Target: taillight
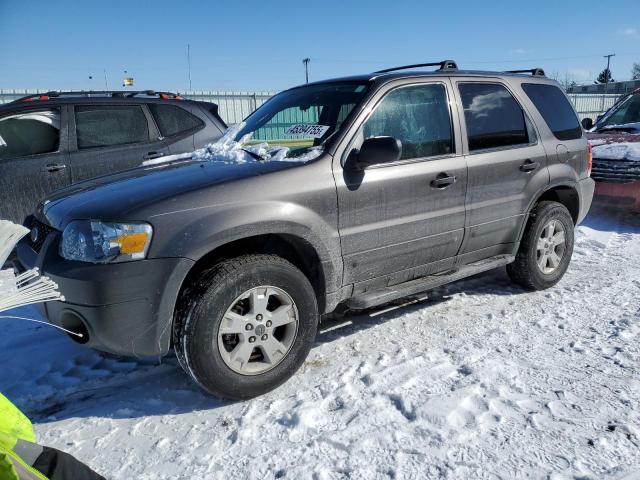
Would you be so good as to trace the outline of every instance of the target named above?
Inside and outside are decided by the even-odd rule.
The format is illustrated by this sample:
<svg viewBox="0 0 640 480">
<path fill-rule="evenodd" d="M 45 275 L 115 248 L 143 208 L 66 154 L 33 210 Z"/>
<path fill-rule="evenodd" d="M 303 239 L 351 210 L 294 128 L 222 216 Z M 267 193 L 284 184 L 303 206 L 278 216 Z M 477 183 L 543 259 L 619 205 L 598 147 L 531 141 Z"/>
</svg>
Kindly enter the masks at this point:
<svg viewBox="0 0 640 480">
<path fill-rule="evenodd" d="M 45 95 L 41 95 L 36 98 L 37 97 L 29 97 L 24 99 L 23 102 L 31 102 L 37 99 L 38 100 L 44 101 L 45 100 L 49 100 L 50 98 L 49 96 Z"/>
<path fill-rule="evenodd" d="M 590 142 L 588 142 L 587 161 L 587 176 L 590 177 L 591 175 L 592 168 L 593 164 L 593 159 L 592 146 Z"/>
</svg>

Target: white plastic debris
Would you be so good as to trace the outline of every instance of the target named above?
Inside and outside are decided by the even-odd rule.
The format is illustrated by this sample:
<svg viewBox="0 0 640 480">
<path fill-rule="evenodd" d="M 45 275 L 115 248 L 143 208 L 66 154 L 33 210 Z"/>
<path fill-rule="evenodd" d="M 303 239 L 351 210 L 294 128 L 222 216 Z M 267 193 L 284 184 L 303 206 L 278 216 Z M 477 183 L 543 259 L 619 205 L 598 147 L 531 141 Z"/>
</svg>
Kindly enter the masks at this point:
<svg viewBox="0 0 640 480">
<path fill-rule="evenodd" d="M 306 162 L 316 159 L 322 152 L 322 147 L 317 146 L 309 148 L 304 154 L 297 156 L 288 156 L 291 151 L 288 147 L 280 146 L 271 146 L 266 142 L 248 145 L 254 132 L 245 135 L 239 140 L 235 140 L 240 131 L 245 127 L 245 121 L 228 128 L 224 135 L 215 142 L 209 144 L 204 147 L 193 152 L 162 157 L 143 162 L 142 166 L 151 166 L 176 161 L 189 159 L 196 160 L 216 161 L 233 164 L 245 163 L 249 161 L 271 161 Z M 258 160 L 255 156 L 260 157 Z"/>
<path fill-rule="evenodd" d="M 28 270 L 18 275 L 11 269 L 0 270 L 0 312 L 23 306 L 54 300 L 65 300 L 59 292 L 57 284 L 48 278 L 40 275 L 37 269 Z M 8 221 L 0 221 L 0 267 L 4 263 L 19 240 L 30 231 L 26 228 Z"/>
</svg>

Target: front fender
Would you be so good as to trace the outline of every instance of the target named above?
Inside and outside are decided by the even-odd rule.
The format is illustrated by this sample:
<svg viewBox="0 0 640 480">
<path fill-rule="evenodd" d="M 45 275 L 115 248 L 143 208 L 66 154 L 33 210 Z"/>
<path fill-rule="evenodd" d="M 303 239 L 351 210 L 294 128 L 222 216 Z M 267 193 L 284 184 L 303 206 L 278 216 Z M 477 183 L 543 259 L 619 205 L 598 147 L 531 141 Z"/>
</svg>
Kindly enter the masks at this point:
<svg viewBox="0 0 640 480">
<path fill-rule="evenodd" d="M 271 200 L 251 203 L 215 205 L 172 214 L 159 215 L 150 219 L 157 232 L 171 232 L 171 235 L 154 238 L 149 255 L 151 257 L 183 257 L 197 261 L 217 248 L 234 241 L 265 234 L 286 234 L 298 237 L 309 243 L 317 253 L 325 273 L 326 291 L 333 292 L 340 288 L 342 277 L 342 261 L 339 234 L 335 225 L 331 225 L 317 213 L 309 208 L 295 203 Z M 184 227 L 175 228 L 178 223 Z M 186 222 L 184 216 L 190 217 Z"/>
</svg>

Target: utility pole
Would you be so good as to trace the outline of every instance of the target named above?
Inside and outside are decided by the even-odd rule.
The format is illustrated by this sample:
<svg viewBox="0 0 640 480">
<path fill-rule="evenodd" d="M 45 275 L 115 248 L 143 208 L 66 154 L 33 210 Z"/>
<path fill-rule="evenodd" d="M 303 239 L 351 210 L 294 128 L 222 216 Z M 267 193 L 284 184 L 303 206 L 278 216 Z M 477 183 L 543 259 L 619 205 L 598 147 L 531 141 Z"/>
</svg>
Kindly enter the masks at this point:
<svg viewBox="0 0 640 480">
<path fill-rule="evenodd" d="M 190 52 L 190 44 L 187 44 L 187 51 L 188 69 L 189 87 L 189 91 L 192 91 L 191 71 Z"/>
<path fill-rule="evenodd" d="M 108 86 L 107 77 L 106 69 L 103 69 L 104 78 L 105 86 L 105 90 L 108 90 Z"/>
<path fill-rule="evenodd" d="M 303 61 L 303 63 L 305 67 L 305 71 L 306 83 L 309 83 L 308 66 L 309 63 L 311 59 L 309 58 L 304 58 Z"/>
<path fill-rule="evenodd" d="M 602 56 L 605 58 L 607 58 L 607 65 L 606 69 L 605 74 L 606 83 L 608 84 L 610 80 L 610 58 L 616 55 L 615 52 L 614 54 L 610 54 Z"/>
</svg>

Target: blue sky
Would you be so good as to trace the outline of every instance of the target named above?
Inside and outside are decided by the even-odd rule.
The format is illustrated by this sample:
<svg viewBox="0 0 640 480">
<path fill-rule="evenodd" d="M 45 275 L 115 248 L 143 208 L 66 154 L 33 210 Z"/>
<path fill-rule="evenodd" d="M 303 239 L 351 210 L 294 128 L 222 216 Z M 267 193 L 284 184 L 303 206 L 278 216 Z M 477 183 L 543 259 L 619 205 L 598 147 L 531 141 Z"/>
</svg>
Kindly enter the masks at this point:
<svg viewBox="0 0 640 480">
<path fill-rule="evenodd" d="M 615 79 L 629 79 L 632 63 L 640 61 L 640 0 L 596 1 L 435 1 L 374 1 L 324 0 L 219 2 L 215 1 L 62 1 L 0 0 L 0 88 L 104 88 L 105 69 L 109 88 L 120 88 L 125 69 L 135 80 L 135 87 L 183 91 L 188 89 L 187 43 L 191 50 L 191 73 L 193 90 L 278 90 L 304 82 L 303 57 L 311 57 L 310 76 L 312 80 L 371 71 L 384 67 L 452 57 L 464 68 L 501 69 L 541 66 L 550 74 L 574 79 L 580 83 L 592 81 L 605 64 L 604 54 L 613 53 L 612 70 Z"/>
</svg>

